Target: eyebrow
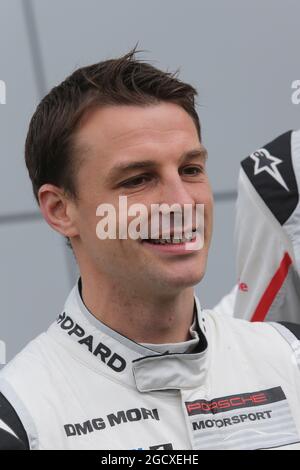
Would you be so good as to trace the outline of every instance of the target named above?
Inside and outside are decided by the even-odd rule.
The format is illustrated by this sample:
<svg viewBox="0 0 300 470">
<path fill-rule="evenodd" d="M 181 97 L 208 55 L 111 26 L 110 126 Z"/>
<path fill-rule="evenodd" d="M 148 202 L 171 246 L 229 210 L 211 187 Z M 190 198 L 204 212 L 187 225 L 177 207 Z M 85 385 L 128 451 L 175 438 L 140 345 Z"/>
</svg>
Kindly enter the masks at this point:
<svg viewBox="0 0 300 470">
<path fill-rule="evenodd" d="M 112 182 L 120 176 L 130 171 L 142 169 L 150 169 L 157 166 L 157 162 L 153 160 L 142 160 L 144 161 L 128 162 L 123 162 L 118 164 L 114 166 L 107 176 L 108 181 Z M 207 151 L 205 147 L 201 147 L 187 151 L 182 154 L 180 158 L 181 163 L 191 160 L 195 158 L 201 158 L 205 163 L 207 159 Z"/>
</svg>

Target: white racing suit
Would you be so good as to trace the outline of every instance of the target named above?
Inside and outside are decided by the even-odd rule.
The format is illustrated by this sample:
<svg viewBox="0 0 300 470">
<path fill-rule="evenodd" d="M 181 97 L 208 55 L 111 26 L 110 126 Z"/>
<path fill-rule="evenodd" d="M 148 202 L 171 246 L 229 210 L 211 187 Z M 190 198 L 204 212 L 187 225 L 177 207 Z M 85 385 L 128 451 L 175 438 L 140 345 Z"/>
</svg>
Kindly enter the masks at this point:
<svg viewBox="0 0 300 470">
<path fill-rule="evenodd" d="M 300 323 L 300 201 L 299 197 L 300 179 L 300 131 L 288 131 L 258 150 L 242 161 L 239 178 L 236 220 L 236 233 L 238 284 L 215 308 L 216 312 L 225 313 L 253 321 L 287 321 Z"/>
<path fill-rule="evenodd" d="M 176 352 L 176 348 L 161 353 L 136 343 L 112 330 L 96 319 L 84 305 L 76 285 L 68 297 L 64 310 L 47 332 L 36 338 L 0 372 L 0 448 L 5 449 L 181 449 L 267 449 L 271 448 L 300 449 L 300 373 L 299 369 L 300 341 L 300 329 L 298 325 L 273 323 L 253 323 L 208 311 L 202 311 L 197 296 L 194 303 L 198 340 L 192 352 Z"/>
</svg>

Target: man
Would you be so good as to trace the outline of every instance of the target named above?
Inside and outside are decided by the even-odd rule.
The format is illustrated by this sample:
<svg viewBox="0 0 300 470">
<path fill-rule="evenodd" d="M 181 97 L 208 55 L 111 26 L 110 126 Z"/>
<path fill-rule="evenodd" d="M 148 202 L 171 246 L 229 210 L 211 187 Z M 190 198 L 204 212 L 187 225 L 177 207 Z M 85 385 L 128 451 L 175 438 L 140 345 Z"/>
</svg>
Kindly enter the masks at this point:
<svg viewBox="0 0 300 470">
<path fill-rule="evenodd" d="M 300 201 L 299 197 L 300 179 L 300 130 L 285 132 L 243 160 L 241 164 L 239 179 L 236 219 L 236 230 L 238 285 L 215 307 L 215 312 L 226 313 L 253 321 L 277 321 L 281 320 L 300 323 Z"/>
<path fill-rule="evenodd" d="M 193 287 L 204 275 L 212 228 L 212 195 L 205 168 L 206 152 L 202 142 L 199 121 L 195 108 L 195 89 L 170 73 L 166 73 L 136 59 L 134 50 L 123 57 L 77 70 L 43 99 L 32 118 L 26 144 L 26 163 L 42 213 L 50 226 L 69 239 L 82 276 L 68 298 L 64 309 L 50 329 L 28 345 L 1 373 L 1 393 L 0 421 L 2 448 L 63 449 L 215 449 L 299 448 L 300 414 L 299 330 L 293 325 L 254 324 L 202 311 Z M 194 208 L 192 225 L 182 224 L 191 231 L 189 236 L 174 239 L 176 210 L 172 211 L 172 227 L 168 238 L 161 227 L 154 237 L 103 239 L 98 238 L 99 204 L 109 204 L 117 208 L 120 196 L 127 197 L 129 222 L 136 204 L 150 208 L 154 204 Z M 200 249 L 187 249 L 200 232 L 195 210 L 204 203 L 204 246 Z M 146 226 L 153 222 L 148 214 Z"/>
</svg>

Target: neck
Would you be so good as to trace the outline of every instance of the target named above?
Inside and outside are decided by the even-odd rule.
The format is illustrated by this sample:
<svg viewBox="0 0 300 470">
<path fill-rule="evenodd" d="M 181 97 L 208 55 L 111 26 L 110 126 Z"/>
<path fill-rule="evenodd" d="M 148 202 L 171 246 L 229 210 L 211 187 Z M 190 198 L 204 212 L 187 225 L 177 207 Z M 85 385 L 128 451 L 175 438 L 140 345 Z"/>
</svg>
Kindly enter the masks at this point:
<svg viewBox="0 0 300 470">
<path fill-rule="evenodd" d="M 194 291 L 193 287 L 186 288 L 175 294 L 158 293 L 154 295 L 145 296 L 145 292 L 137 292 L 132 288 L 129 292 L 128 285 L 123 286 L 111 280 L 97 278 L 97 276 L 87 276 L 82 274 L 82 299 L 88 310 L 99 320 L 112 329 L 138 343 L 150 343 L 155 344 L 174 343 L 186 341 L 190 338 L 189 330 L 193 320 L 194 304 Z"/>
</svg>

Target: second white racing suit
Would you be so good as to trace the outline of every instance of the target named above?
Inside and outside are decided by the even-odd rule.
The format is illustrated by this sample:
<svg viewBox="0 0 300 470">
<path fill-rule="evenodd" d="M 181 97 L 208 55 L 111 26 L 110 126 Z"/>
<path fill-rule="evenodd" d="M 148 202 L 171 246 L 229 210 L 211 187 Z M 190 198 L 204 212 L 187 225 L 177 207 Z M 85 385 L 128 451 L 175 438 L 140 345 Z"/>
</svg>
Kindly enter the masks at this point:
<svg viewBox="0 0 300 470">
<path fill-rule="evenodd" d="M 238 282 L 234 289 L 213 309 L 219 313 L 223 313 L 254 321 L 290 321 L 300 324 L 300 164 L 300 130 L 286 132 L 254 152 L 242 161 L 239 177 L 236 211 L 236 228 L 235 232 Z"/>
</svg>

